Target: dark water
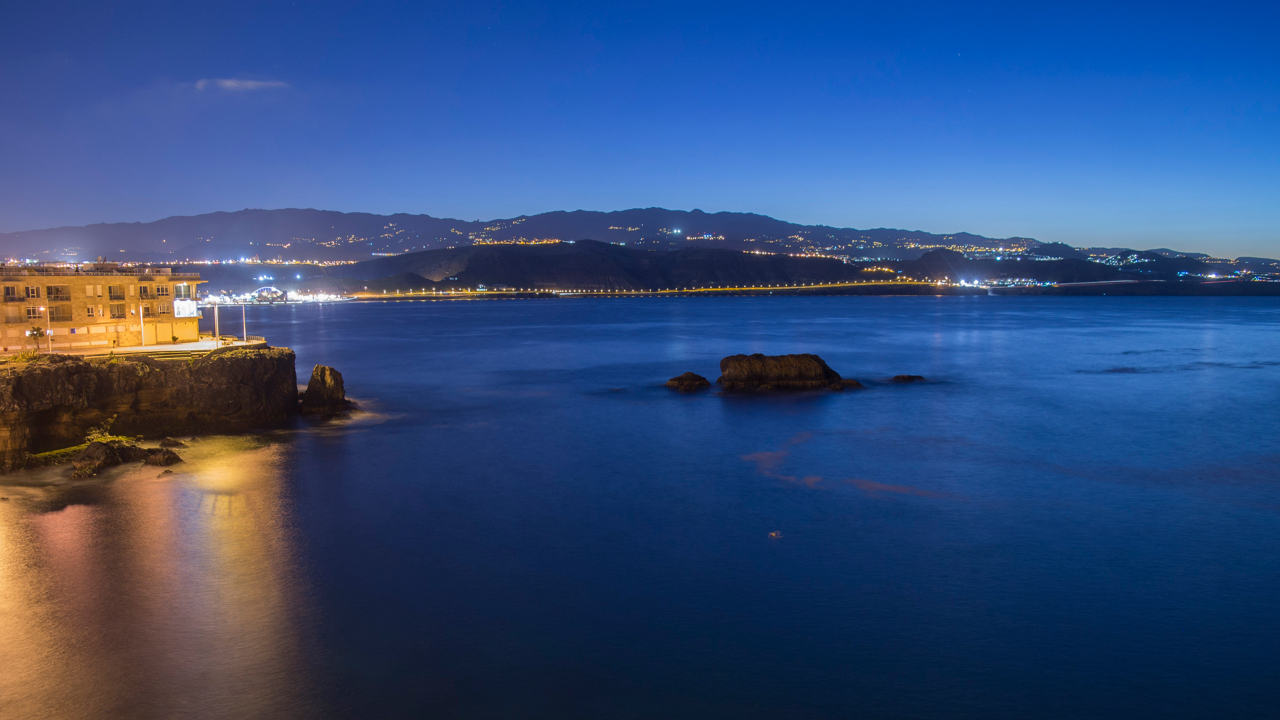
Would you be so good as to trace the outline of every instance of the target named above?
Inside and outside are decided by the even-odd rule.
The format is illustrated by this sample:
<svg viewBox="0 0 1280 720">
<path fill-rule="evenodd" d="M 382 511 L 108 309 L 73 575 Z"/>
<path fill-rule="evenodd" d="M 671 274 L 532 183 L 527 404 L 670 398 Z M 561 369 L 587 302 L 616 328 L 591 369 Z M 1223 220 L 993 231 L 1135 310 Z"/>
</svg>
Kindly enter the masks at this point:
<svg viewBox="0 0 1280 720">
<path fill-rule="evenodd" d="M 371 413 L 350 423 L 194 444 L 177 478 L 129 469 L 92 483 L 69 484 L 48 473 L 4 479 L 54 487 L 0 486 L 0 509 L 0 716 L 7 718 L 398 718 L 1266 717 L 1280 712 L 1280 303 L 1270 299 L 1078 298 L 828 298 L 455 301 L 251 309 L 249 331 L 297 349 L 302 378 L 312 363 L 335 364 Z M 657 385 L 688 369 L 713 377 L 723 354 L 815 351 L 868 390 L 769 397 L 675 396 Z M 928 384 L 895 387 L 883 379 L 902 372 L 928 376 Z"/>
</svg>

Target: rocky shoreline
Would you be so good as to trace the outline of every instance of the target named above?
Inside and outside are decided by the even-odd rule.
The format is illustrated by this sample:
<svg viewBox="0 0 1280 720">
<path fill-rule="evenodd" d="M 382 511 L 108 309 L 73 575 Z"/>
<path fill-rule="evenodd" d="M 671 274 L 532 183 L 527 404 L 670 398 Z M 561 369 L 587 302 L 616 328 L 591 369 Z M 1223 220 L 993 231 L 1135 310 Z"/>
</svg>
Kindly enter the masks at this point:
<svg viewBox="0 0 1280 720">
<path fill-rule="evenodd" d="M 120 462 L 140 461 L 159 466 L 181 461 L 172 448 L 181 443 L 170 439 L 174 435 L 231 434 L 258 428 L 280 427 L 302 412 L 328 418 L 350 411 L 355 405 L 346 399 L 341 374 L 326 366 L 315 366 L 306 392 L 299 396 L 294 352 L 287 348 L 236 349 L 215 352 L 192 360 L 161 360 L 145 357 L 85 359 L 66 355 L 41 355 L 29 362 L 0 365 L 0 472 L 72 462 L 81 476 Z M 161 448 L 143 449 L 135 443 L 146 438 L 166 438 Z"/>
</svg>

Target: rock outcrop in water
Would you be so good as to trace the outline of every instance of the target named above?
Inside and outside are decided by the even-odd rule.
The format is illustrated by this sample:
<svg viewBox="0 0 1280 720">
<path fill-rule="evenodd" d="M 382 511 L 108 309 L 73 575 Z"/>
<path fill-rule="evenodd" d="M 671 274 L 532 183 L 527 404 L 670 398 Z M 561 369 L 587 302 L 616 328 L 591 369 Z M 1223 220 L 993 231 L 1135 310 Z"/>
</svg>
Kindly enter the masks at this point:
<svg viewBox="0 0 1280 720">
<path fill-rule="evenodd" d="M 354 403 L 346 399 L 344 383 L 341 373 L 329 366 L 316 365 L 300 403 L 300 412 L 305 415 L 319 415 L 325 417 L 332 417 L 348 412 L 354 407 Z"/>
<path fill-rule="evenodd" d="M 924 376 L 914 375 L 895 375 L 890 382 L 902 384 L 920 382 L 925 380 Z"/>
<path fill-rule="evenodd" d="M 177 434 L 228 433 L 281 424 L 299 411 L 294 352 L 286 348 L 220 350 L 194 360 L 159 360 L 145 357 L 81 359 L 73 356 L 45 355 L 36 362 L 6 364 L 0 372 L 0 472 L 25 467 L 32 454 L 80 445 L 92 427 L 114 419 L 113 433 L 124 436 L 160 437 Z M 93 451 L 108 460 L 110 454 L 99 449 Z M 121 450 L 111 449 L 118 458 Z M 87 456 L 84 462 L 97 462 Z"/>
<path fill-rule="evenodd" d="M 671 379 L 665 383 L 666 387 L 682 392 L 693 392 L 710 387 L 711 383 L 707 378 L 692 372 L 687 372 Z"/>
<path fill-rule="evenodd" d="M 797 390 L 827 388 L 841 391 L 847 387 L 862 387 L 857 381 L 846 381 L 817 355 L 809 354 L 793 354 L 773 356 L 755 354 L 730 356 L 721 360 L 720 366 L 722 375 L 717 381 L 725 390 Z"/>
<path fill-rule="evenodd" d="M 183 461 L 172 449 L 162 448 L 145 449 L 127 441 L 113 439 L 93 441 L 89 443 L 70 460 L 74 468 L 73 477 L 80 478 L 93 476 L 106 469 L 128 462 L 141 462 L 146 465 L 159 466 L 169 466 Z"/>
</svg>

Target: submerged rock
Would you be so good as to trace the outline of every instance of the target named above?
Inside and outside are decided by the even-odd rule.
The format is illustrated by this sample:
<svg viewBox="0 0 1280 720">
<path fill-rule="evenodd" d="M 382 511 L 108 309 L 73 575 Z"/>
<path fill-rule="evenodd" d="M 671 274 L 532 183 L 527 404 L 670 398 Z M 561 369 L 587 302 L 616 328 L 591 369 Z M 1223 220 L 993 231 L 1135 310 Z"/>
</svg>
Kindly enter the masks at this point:
<svg viewBox="0 0 1280 720">
<path fill-rule="evenodd" d="M 173 450 L 166 448 L 159 448 L 150 450 L 147 458 L 143 461 L 145 465 L 158 466 L 167 466 L 182 462 L 182 458 Z"/>
<path fill-rule="evenodd" d="M 131 443 L 119 442 L 111 442 L 112 447 L 115 449 L 120 458 L 121 462 L 143 462 L 147 460 L 154 451 L 145 449 Z"/>
<path fill-rule="evenodd" d="M 341 373 L 329 366 L 316 365 L 302 398 L 300 408 L 302 414 L 330 417 L 346 413 L 356 405 L 345 398 L 344 382 Z"/>
<path fill-rule="evenodd" d="M 754 354 L 729 356 L 721 360 L 720 365 L 722 376 L 716 381 L 727 390 L 796 390 L 826 388 L 842 390 L 845 386 L 840 375 L 829 367 L 820 357 L 812 354 L 794 354 L 771 356 Z"/>
<path fill-rule="evenodd" d="M 159 445 L 162 448 L 186 447 L 186 443 L 176 439 L 168 437 L 166 437 L 160 440 Z"/>
<path fill-rule="evenodd" d="M 692 372 L 687 372 L 671 379 L 665 383 L 666 387 L 682 392 L 691 392 L 710 387 L 711 383 L 707 378 Z"/>
<path fill-rule="evenodd" d="M 914 375 L 896 375 L 890 380 L 895 383 L 909 383 L 920 382 L 925 380 L 924 376 Z"/>
</svg>

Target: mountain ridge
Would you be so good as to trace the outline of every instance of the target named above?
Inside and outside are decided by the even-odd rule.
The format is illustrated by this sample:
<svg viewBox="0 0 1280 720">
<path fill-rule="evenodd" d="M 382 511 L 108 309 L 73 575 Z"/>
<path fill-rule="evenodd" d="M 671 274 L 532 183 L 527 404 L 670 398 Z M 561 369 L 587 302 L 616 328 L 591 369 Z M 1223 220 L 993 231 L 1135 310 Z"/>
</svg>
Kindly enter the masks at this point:
<svg viewBox="0 0 1280 720">
<path fill-rule="evenodd" d="M 380 255 L 478 244 L 590 239 L 642 248 L 670 250 L 693 246 L 789 253 L 824 252 L 913 260 L 931 247 L 966 245 L 996 248 L 1003 245 L 1036 243 L 1030 238 L 989 238 L 965 232 L 943 233 L 886 228 L 864 230 L 792 223 L 756 213 L 687 211 L 652 207 L 612 211 L 557 211 L 485 221 L 470 221 L 419 214 L 348 213 L 310 208 L 249 209 L 164 218 L 148 222 L 101 223 L 0 233 L 0 251 L 9 256 L 48 260 L 88 260 L 101 255 L 111 260 L 163 262 L 234 260 L 256 256 L 265 259 L 334 261 L 359 261 Z"/>
</svg>

